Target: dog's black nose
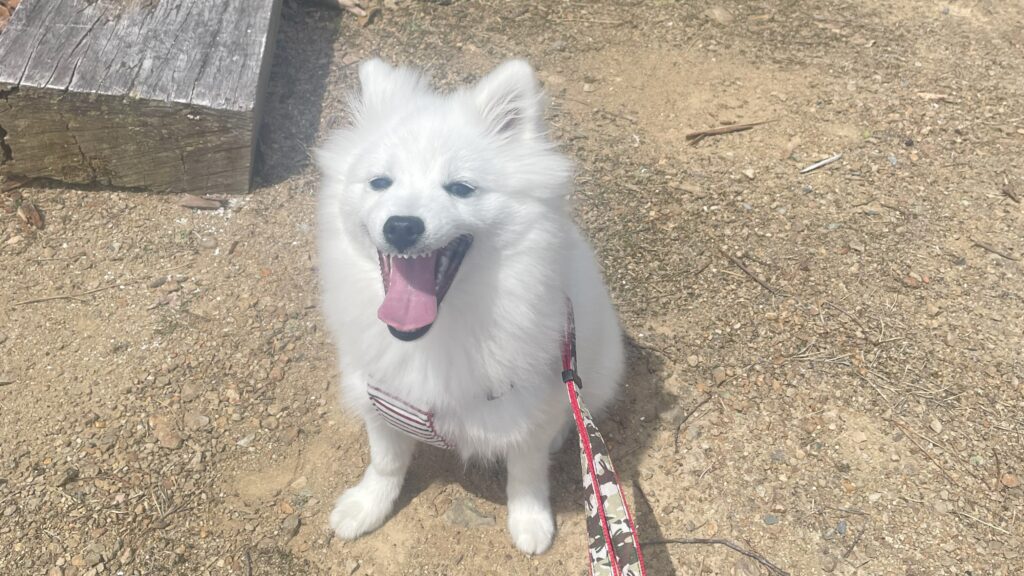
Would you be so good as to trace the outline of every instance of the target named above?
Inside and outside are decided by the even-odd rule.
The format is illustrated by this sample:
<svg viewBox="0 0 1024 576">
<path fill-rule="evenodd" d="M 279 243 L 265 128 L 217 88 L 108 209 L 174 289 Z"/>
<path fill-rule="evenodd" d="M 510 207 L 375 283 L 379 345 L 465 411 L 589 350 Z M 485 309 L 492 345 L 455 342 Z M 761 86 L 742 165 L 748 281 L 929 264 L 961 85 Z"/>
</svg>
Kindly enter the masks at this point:
<svg viewBox="0 0 1024 576">
<path fill-rule="evenodd" d="M 408 216 L 390 216 L 383 226 L 383 230 L 385 238 L 397 251 L 403 252 L 416 244 L 416 243 L 425 231 L 425 224 L 420 218 Z"/>
</svg>

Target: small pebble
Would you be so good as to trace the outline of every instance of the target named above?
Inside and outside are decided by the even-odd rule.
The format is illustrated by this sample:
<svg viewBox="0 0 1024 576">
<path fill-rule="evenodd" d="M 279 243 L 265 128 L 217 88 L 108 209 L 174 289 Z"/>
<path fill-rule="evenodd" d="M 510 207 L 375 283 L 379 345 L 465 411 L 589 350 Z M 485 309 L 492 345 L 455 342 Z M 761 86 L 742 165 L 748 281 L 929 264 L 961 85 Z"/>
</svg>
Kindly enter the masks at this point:
<svg viewBox="0 0 1024 576">
<path fill-rule="evenodd" d="M 290 514 L 282 523 L 282 532 L 286 539 L 291 539 L 298 533 L 301 522 L 298 514 Z"/>
<path fill-rule="evenodd" d="M 199 243 L 201 248 L 208 249 L 213 249 L 217 247 L 217 240 L 212 237 L 203 237 Z"/>
<path fill-rule="evenodd" d="M 60 476 L 57 481 L 56 484 L 57 487 L 64 487 L 78 479 L 79 475 L 79 471 L 75 468 L 67 468 Z"/>
<path fill-rule="evenodd" d="M 149 288 L 154 289 L 158 288 L 164 285 L 167 280 L 167 276 L 159 276 L 152 279 L 147 285 Z"/>
<path fill-rule="evenodd" d="M 494 525 L 496 521 L 494 517 L 481 512 L 472 501 L 465 497 L 461 497 L 454 500 L 449 509 L 445 512 L 444 517 L 446 521 L 454 526 L 465 528 L 475 528 Z"/>
<path fill-rule="evenodd" d="M 209 424 L 210 418 L 197 412 L 188 412 L 183 418 L 183 424 L 187 430 L 194 431 L 204 428 Z"/>
<path fill-rule="evenodd" d="M 774 525 L 778 523 L 780 519 L 776 515 L 772 514 L 766 514 L 763 518 L 764 523 L 767 525 Z"/>
<path fill-rule="evenodd" d="M 712 377 L 715 385 L 721 384 L 727 379 L 727 375 L 726 370 L 722 367 L 715 367 L 712 372 Z"/>
<path fill-rule="evenodd" d="M 154 436 L 161 447 L 173 450 L 180 448 L 183 443 L 183 438 L 175 429 L 169 418 L 162 416 L 151 416 L 149 422 Z"/>
<path fill-rule="evenodd" d="M 696 355 L 691 355 L 687 357 L 687 362 L 690 367 L 696 367 L 699 363 L 699 357 Z"/>
</svg>

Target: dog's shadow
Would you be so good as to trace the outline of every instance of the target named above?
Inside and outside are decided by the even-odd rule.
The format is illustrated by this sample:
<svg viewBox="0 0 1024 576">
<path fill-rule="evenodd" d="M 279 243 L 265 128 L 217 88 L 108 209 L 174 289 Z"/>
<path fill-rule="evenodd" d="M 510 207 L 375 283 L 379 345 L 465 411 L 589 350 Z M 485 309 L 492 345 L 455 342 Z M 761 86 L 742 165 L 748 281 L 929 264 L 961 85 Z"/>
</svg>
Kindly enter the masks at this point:
<svg viewBox="0 0 1024 576">
<path fill-rule="evenodd" d="M 661 414 L 673 407 L 674 397 L 664 391 L 660 375 L 665 361 L 660 354 L 629 339 L 627 343 L 628 363 L 622 393 L 605 414 L 597 417 L 596 422 L 608 446 L 633 513 L 642 541 L 655 541 L 663 538 L 651 507 L 639 486 L 642 462 L 657 433 Z M 506 503 L 504 465 L 483 466 L 470 464 L 468 468 L 455 454 L 437 449 L 418 449 L 396 508 L 398 512 L 433 483 L 457 484 L 474 496 L 502 506 Z M 552 505 L 557 513 L 582 510 L 584 497 L 578 444 L 574 430 L 559 452 L 552 455 L 551 476 Z M 646 546 L 644 550 L 646 566 L 651 574 L 674 574 L 674 569 L 665 546 Z M 581 376 L 586 380 L 585 367 L 581 367 Z"/>
</svg>

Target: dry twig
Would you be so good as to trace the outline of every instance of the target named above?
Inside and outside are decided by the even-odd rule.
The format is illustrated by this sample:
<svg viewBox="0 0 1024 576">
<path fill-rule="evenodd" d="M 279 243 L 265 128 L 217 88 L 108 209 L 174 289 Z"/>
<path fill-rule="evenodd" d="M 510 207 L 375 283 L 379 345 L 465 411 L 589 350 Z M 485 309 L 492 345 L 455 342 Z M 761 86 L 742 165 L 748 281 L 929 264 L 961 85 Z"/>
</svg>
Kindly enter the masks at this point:
<svg viewBox="0 0 1024 576">
<path fill-rule="evenodd" d="M 720 252 L 743 272 L 770 293 L 776 295 L 777 291 L 751 271 L 741 262 L 736 258 L 724 250 L 720 250 Z"/>
<path fill-rule="evenodd" d="M 985 526 L 1007 535 L 1012 535 L 1009 531 L 966 513 L 955 510 L 951 512 L 955 515 L 967 518 Z"/>
<path fill-rule="evenodd" d="M 705 138 L 712 136 L 722 135 L 732 133 L 740 132 L 749 130 L 757 126 L 772 122 L 775 120 L 769 120 L 743 124 L 734 124 L 711 129 L 693 132 L 685 135 L 685 140 L 690 142 L 691 145 L 695 145 Z"/>
<path fill-rule="evenodd" d="M 126 284 L 121 282 L 108 285 L 83 292 L 75 294 L 63 294 L 27 300 L 12 304 L 13 307 L 56 300 L 69 299 L 79 299 L 84 296 L 117 287 Z"/>
<path fill-rule="evenodd" d="M 853 543 L 847 549 L 842 556 L 843 559 L 845 559 L 849 556 L 860 541 L 866 530 L 866 528 L 862 528 L 859 532 Z"/>
<path fill-rule="evenodd" d="M 916 441 L 910 431 L 898 421 L 894 419 L 889 420 L 900 429 L 906 436 L 925 456 L 930 461 L 938 468 L 947 479 L 957 486 L 962 488 L 959 482 L 952 477 L 947 471 L 921 444 Z"/>
<path fill-rule="evenodd" d="M 121 286 L 134 284 L 146 281 L 146 279 L 136 277 L 120 282 L 113 283 L 80 293 L 70 294 L 60 294 L 17 302 L 11 305 L 13 307 L 37 303 L 66 299 L 72 299 L 81 301 L 82 297 L 106 290 Z M 181 265 L 170 268 L 163 271 L 164 273 L 179 269 L 188 266 L 189 262 Z"/>
<path fill-rule="evenodd" d="M 1019 258 L 999 250 L 992 246 L 988 244 L 972 238 L 972 241 L 974 245 L 987 251 L 991 253 L 1012 261 L 1019 261 Z"/>
<path fill-rule="evenodd" d="M 1021 203 L 1020 198 L 1011 186 L 1009 182 L 1006 182 L 1002 189 L 1002 193 L 1015 203 Z"/>
<path fill-rule="evenodd" d="M 711 400 L 715 396 L 709 394 L 705 399 L 700 402 L 691 410 L 685 415 L 677 427 L 674 439 L 674 450 L 677 454 L 679 450 L 679 437 L 683 427 L 696 412 L 698 410 Z"/>
<path fill-rule="evenodd" d="M 841 159 L 843 155 L 840 153 L 810 165 L 800 170 L 800 174 L 805 174 L 819 169 L 837 161 Z"/>
<path fill-rule="evenodd" d="M 687 538 L 685 539 L 667 539 L 647 541 L 641 544 L 645 546 L 650 545 L 673 544 L 696 545 L 720 545 L 731 549 L 743 555 L 756 561 L 760 564 L 765 567 L 773 574 L 780 576 L 790 576 L 790 573 L 780 568 L 762 555 L 751 550 L 746 549 L 731 541 L 722 539 L 708 538 Z"/>
</svg>

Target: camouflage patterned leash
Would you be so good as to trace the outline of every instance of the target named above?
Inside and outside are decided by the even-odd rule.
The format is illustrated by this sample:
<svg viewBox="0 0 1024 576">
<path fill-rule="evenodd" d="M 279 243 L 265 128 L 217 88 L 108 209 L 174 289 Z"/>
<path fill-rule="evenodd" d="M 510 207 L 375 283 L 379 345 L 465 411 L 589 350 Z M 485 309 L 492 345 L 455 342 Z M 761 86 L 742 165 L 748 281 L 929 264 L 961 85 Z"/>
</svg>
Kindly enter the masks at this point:
<svg viewBox="0 0 1024 576">
<path fill-rule="evenodd" d="M 583 384 L 577 373 L 574 316 L 571 302 L 567 300 L 567 319 L 562 345 L 562 379 L 566 386 L 579 436 L 583 482 L 585 488 L 590 570 L 593 576 L 647 576 L 635 526 L 606 445 L 579 393 Z"/>
</svg>

